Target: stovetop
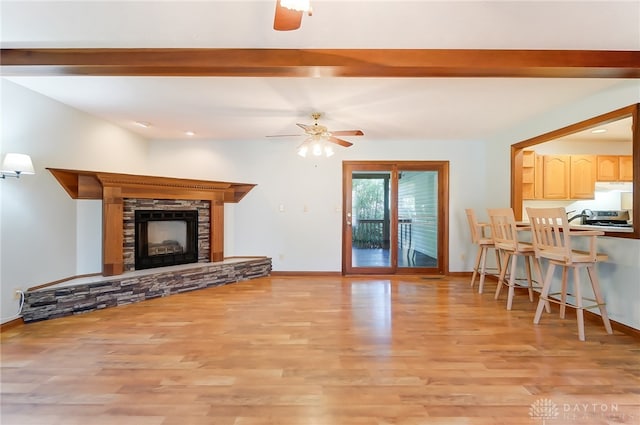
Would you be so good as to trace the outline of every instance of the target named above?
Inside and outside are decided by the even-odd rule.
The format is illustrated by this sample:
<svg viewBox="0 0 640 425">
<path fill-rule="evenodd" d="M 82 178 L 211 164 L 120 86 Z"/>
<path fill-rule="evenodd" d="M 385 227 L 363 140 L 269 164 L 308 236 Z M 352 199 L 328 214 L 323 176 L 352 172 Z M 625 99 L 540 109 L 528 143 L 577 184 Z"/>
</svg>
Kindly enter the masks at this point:
<svg viewBox="0 0 640 425">
<path fill-rule="evenodd" d="M 595 221 L 587 220 L 586 226 L 587 225 L 597 226 L 614 227 L 626 227 L 630 228 L 634 226 L 633 225 L 626 222 L 622 223 L 615 222 L 609 221 Z"/>
<path fill-rule="evenodd" d="M 629 222 L 630 216 L 628 211 L 624 210 L 598 210 L 594 211 L 586 209 L 582 211 L 582 218 L 581 223 L 585 225 L 616 227 L 625 227 L 623 228 L 634 227 Z"/>
</svg>

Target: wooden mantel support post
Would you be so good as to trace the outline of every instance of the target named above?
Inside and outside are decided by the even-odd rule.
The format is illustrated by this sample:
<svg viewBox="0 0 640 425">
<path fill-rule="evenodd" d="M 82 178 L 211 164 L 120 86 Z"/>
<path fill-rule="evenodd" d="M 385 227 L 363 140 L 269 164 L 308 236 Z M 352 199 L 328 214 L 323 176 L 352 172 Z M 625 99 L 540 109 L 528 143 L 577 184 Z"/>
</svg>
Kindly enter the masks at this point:
<svg viewBox="0 0 640 425">
<path fill-rule="evenodd" d="M 103 268 L 102 272 L 103 276 L 110 276 L 122 274 L 124 272 L 123 249 L 123 204 L 122 189 L 119 187 L 103 187 Z"/>
<path fill-rule="evenodd" d="M 224 261 L 224 203 L 238 203 L 255 185 L 251 184 L 147 176 L 49 168 L 49 170 L 73 199 L 100 199 L 103 203 L 103 276 L 119 275 L 124 272 L 123 226 L 124 212 L 124 198 L 163 199 L 180 199 L 210 201 L 210 262 Z"/>
<path fill-rule="evenodd" d="M 210 253 L 212 262 L 222 261 L 224 258 L 224 203 L 221 201 L 211 201 L 211 207 L 210 246 Z"/>
</svg>

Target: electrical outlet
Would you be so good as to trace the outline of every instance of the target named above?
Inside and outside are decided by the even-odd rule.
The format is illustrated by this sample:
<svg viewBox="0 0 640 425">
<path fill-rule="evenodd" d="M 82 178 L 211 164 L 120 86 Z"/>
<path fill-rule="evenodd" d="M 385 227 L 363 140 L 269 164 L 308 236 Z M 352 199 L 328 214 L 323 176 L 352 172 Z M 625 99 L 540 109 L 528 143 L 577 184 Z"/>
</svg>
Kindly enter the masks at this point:
<svg viewBox="0 0 640 425">
<path fill-rule="evenodd" d="M 18 300 L 20 299 L 23 292 L 21 288 L 15 288 L 13 294 L 14 292 L 14 299 Z"/>
</svg>

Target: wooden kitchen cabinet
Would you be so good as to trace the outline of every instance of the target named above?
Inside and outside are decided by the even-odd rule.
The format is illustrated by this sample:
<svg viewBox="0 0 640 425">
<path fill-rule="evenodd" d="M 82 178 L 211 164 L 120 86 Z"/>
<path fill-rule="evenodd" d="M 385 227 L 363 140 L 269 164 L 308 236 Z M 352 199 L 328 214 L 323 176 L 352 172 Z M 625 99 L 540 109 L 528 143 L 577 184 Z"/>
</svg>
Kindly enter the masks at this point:
<svg viewBox="0 0 640 425">
<path fill-rule="evenodd" d="M 597 181 L 608 182 L 631 181 L 633 180 L 632 155 L 597 155 Z"/>
<path fill-rule="evenodd" d="M 535 160 L 535 174 L 534 179 L 535 177 L 534 190 L 534 199 L 543 199 L 543 157 L 540 155 L 536 155 Z"/>
<path fill-rule="evenodd" d="M 570 179 L 569 184 L 570 190 L 569 199 L 594 199 L 595 195 L 596 169 L 596 156 L 592 155 L 570 155 Z"/>
<path fill-rule="evenodd" d="M 613 182 L 619 180 L 619 156 L 615 155 L 597 155 L 597 181 L 606 182 Z"/>
<path fill-rule="evenodd" d="M 626 181 L 630 182 L 633 181 L 633 155 L 628 155 L 624 156 L 619 156 L 619 181 Z"/>
<path fill-rule="evenodd" d="M 538 155 L 533 151 L 524 151 L 522 163 L 522 195 L 524 200 L 545 199 L 595 199 L 595 185 L 597 173 L 597 155 Z"/>
<path fill-rule="evenodd" d="M 542 161 L 543 199 L 569 199 L 570 171 L 571 161 L 569 155 L 544 155 Z"/>
</svg>

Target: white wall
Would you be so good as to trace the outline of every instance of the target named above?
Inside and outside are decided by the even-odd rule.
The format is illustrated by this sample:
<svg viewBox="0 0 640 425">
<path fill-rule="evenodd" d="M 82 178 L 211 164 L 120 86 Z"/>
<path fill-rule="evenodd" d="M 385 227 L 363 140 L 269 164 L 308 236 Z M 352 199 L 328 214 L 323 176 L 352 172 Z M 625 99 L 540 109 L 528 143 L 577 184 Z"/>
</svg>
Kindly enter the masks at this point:
<svg viewBox="0 0 640 425">
<path fill-rule="evenodd" d="M 233 240 L 233 248 L 225 243 L 225 255 L 266 255 L 272 257 L 274 271 L 341 271 L 342 221 L 342 160 L 450 160 L 451 211 L 450 238 L 450 271 L 469 271 L 474 253 L 470 245 L 464 215 L 459 213 L 468 205 L 482 207 L 485 197 L 485 147 L 482 142 L 418 141 L 394 141 L 390 151 L 388 141 L 369 140 L 365 138 L 354 140 L 354 145 L 347 149 L 341 149 L 331 158 L 302 158 L 297 155 L 295 149 L 300 140 L 274 140 L 266 139 L 246 142 L 168 141 L 153 141 L 149 148 L 149 159 L 154 175 L 163 172 L 188 178 L 201 178 L 258 184 L 239 204 L 234 205 L 234 223 L 226 223 L 225 241 Z M 279 211 L 279 205 L 284 205 L 284 212 Z"/>
<path fill-rule="evenodd" d="M 102 200 L 76 200 L 76 207 L 77 220 L 76 231 L 76 275 L 96 273 L 102 269 Z"/>
<path fill-rule="evenodd" d="M 144 173 L 146 169 L 146 141 L 116 126 L 42 96 L 6 80 L 1 79 L 2 153 L 17 152 L 31 155 L 36 171 L 36 175 L 0 181 L 1 189 L 0 277 L 1 315 L 3 323 L 17 312 L 18 304 L 13 295 L 15 288 L 21 289 L 84 273 L 100 272 L 101 254 L 96 239 L 100 237 L 100 209 L 95 203 L 72 200 L 45 167 L 112 171 L 117 172 Z"/>
<path fill-rule="evenodd" d="M 616 109 L 640 102 L 640 82 L 630 81 L 619 84 L 611 89 L 544 113 L 492 138 L 488 146 L 488 159 L 495 164 L 510 164 L 510 145 Z M 609 254 L 609 261 L 599 264 L 600 280 L 610 319 L 640 330 L 640 240 L 604 237 L 599 239 L 599 251 Z M 487 172 L 486 186 L 494 188 L 488 194 L 485 208 L 491 206 L 510 206 L 509 190 L 510 184 L 510 171 L 508 167 L 491 167 Z M 583 282 L 589 279 L 582 277 Z"/>
</svg>

